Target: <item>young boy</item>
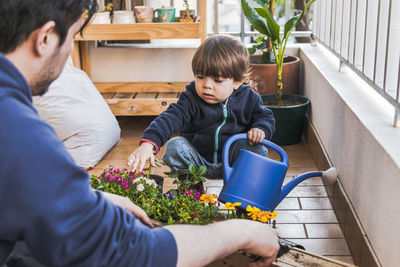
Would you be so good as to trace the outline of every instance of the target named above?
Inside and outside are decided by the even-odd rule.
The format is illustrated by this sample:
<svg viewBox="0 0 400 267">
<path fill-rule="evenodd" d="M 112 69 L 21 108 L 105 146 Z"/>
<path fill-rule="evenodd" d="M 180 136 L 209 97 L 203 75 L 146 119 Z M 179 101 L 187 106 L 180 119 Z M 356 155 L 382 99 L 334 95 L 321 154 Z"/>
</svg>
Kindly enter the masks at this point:
<svg viewBox="0 0 400 267">
<path fill-rule="evenodd" d="M 158 152 L 160 147 L 166 143 L 165 151 L 162 160 L 170 167 L 172 172 L 182 169 L 187 169 L 191 162 L 197 167 L 204 165 L 208 168 L 204 177 L 211 178 L 223 178 L 222 153 L 223 146 L 227 139 L 233 135 L 239 133 L 247 132 L 248 140 L 239 140 L 232 145 L 230 152 L 230 162 L 232 163 L 242 148 L 266 156 L 267 152 L 266 148 L 260 143 L 265 138 L 270 139 L 274 133 L 275 121 L 271 110 L 262 106 L 261 96 L 243 82 L 247 79 L 249 70 L 249 57 L 246 47 L 234 38 L 226 35 L 219 35 L 209 38 L 198 48 L 192 60 L 192 70 L 195 78 L 180 95 L 177 103 L 171 104 L 169 108 L 153 120 L 142 136 L 139 147 L 132 153 L 128 159 L 127 165 L 133 169 L 143 170 L 147 159 L 154 167 L 154 155 Z M 179 136 L 169 139 L 175 132 L 179 132 Z"/>
</svg>

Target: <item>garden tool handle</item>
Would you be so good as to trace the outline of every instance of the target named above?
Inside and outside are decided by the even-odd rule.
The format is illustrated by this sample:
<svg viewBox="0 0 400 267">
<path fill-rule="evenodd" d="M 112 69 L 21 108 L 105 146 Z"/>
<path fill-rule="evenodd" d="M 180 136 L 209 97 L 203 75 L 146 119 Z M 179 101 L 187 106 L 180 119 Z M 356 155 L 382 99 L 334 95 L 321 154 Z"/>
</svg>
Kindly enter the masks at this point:
<svg viewBox="0 0 400 267">
<path fill-rule="evenodd" d="M 229 179 L 230 175 L 232 171 L 232 167 L 229 164 L 229 151 L 231 146 L 235 141 L 243 139 L 248 139 L 247 134 L 248 133 L 239 133 L 241 134 L 236 134 L 230 137 L 226 142 L 223 149 L 223 155 L 224 177 L 225 182 L 229 182 L 226 180 Z M 280 147 L 274 143 L 268 140 L 264 139 L 262 142 L 263 145 L 276 151 L 280 156 L 280 162 L 288 166 L 289 162 L 288 157 L 285 151 Z"/>
</svg>

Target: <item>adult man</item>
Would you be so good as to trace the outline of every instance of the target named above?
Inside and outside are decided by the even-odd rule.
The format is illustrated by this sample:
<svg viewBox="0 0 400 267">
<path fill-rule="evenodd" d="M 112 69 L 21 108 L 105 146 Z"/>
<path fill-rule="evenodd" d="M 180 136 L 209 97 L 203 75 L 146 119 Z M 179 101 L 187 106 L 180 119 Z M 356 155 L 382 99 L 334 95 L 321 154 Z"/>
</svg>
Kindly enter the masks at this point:
<svg viewBox="0 0 400 267">
<path fill-rule="evenodd" d="M 232 220 L 205 226 L 190 226 L 180 225 L 152 229 L 144 224 L 149 224 L 148 218 L 140 209 L 124 199 L 111 195 L 106 196 L 89 188 L 88 174 L 75 164 L 50 126 L 41 121 L 32 105 L 31 95 L 42 95 L 48 86 L 60 73 L 72 48 L 73 37 L 82 26 L 82 14 L 87 10 L 89 20 L 97 8 L 96 0 L 0 0 L 0 171 L 0 265 L 4 262 L 17 241 L 24 241 L 35 258 L 46 265 L 61 266 L 201 266 L 242 248 L 262 257 L 261 265 L 268 265 L 275 258 L 278 248 L 276 233 L 263 224 L 246 220 Z"/>
</svg>

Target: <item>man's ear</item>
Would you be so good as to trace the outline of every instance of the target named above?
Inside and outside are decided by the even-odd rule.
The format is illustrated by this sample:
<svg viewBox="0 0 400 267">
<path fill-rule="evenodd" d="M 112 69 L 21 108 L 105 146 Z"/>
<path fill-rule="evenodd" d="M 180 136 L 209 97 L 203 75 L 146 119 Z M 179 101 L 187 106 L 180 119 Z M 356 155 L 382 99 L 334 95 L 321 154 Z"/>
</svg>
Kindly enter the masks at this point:
<svg viewBox="0 0 400 267">
<path fill-rule="evenodd" d="M 37 30 L 36 34 L 36 38 L 34 41 L 34 52 L 36 55 L 41 57 L 54 52 L 54 44 L 56 44 L 57 45 L 59 40 L 58 35 L 54 32 L 55 26 L 55 22 L 53 21 L 49 21 L 42 26 L 42 27 Z"/>
</svg>

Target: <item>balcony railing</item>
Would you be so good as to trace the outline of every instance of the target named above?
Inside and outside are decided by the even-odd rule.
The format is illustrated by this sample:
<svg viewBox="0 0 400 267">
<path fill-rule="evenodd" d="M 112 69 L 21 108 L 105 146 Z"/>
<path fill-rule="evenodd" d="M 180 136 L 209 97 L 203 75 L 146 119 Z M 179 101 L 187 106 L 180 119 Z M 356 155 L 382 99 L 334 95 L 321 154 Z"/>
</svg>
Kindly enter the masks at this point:
<svg viewBox="0 0 400 267">
<path fill-rule="evenodd" d="M 313 25 L 312 29 L 313 35 L 320 43 L 326 47 L 339 58 L 341 63 L 345 64 L 353 70 L 388 101 L 394 106 L 394 121 L 393 125 L 396 127 L 399 119 L 400 63 L 400 17 L 398 14 L 400 10 L 400 1 L 394 0 L 318 0 L 313 7 Z"/>
</svg>

